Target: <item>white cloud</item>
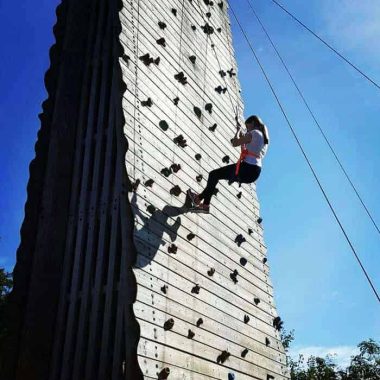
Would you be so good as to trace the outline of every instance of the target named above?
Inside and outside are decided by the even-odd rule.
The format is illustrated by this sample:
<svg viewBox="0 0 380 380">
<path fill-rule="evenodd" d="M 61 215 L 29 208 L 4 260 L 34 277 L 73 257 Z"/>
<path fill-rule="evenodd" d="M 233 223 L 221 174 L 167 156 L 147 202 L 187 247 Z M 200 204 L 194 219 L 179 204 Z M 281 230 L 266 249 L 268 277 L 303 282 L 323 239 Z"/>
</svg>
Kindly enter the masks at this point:
<svg viewBox="0 0 380 380">
<path fill-rule="evenodd" d="M 326 29 L 322 32 L 331 42 L 341 50 L 354 50 L 365 55 L 369 58 L 380 60 L 380 2 L 372 0 L 326 0 L 321 3 L 322 14 L 325 20 Z"/>
<path fill-rule="evenodd" d="M 356 346 L 343 346 L 329 347 L 313 346 L 308 347 L 296 347 L 290 350 L 290 356 L 296 361 L 301 353 L 304 357 L 305 363 L 310 356 L 320 357 L 324 358 L 328 355 L 330 355 L 337 366 L 341 368 L 346 368 L 350 363 L 351 356 L 358 354 L 360 352 Z"/>
</svg>

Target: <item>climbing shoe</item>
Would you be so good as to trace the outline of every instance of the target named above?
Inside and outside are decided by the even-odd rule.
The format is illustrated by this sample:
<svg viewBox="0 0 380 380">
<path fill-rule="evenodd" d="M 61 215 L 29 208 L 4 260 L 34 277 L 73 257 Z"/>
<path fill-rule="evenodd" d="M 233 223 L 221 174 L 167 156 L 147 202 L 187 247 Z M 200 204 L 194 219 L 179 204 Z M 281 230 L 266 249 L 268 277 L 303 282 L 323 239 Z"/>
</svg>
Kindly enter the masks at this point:
<svg viewBox="0 0 380 380">
<path fill-rule="evenodd" d="M 191 212 L 197 213 L 201 213 L 208 214 L 210 213 L 210 206 L 202 203 L 192 208 L 191 207 Z"/>
<path fill-rule="evenodd" d="M 201 200 L 199 199 L 199 195 L 191 191 L 191 189 L 188 189 L 187 192 L 187 194 L 190 199 L 192 203 L 192 204 L 196 206 L 200 204 Z"/>
</svg>

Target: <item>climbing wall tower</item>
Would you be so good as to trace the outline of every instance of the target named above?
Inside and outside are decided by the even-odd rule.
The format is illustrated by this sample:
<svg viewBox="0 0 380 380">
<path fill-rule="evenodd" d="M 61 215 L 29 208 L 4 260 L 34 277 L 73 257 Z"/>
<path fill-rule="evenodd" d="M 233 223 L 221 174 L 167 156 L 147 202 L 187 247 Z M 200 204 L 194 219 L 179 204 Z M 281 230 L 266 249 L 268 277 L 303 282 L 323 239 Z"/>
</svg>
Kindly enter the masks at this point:
<svg viewBox="0 0 380 380">
<path fill-rule="evenodd" d="M 237 160 L 239 151 L 229 143 L 235 132 L 235 114 L 244 115 L 226 1 L 194 0 L 63 0 L 57 11 L 56 43 L 51 50 L 51 65 L 45 80 L 49 98 L 44 102 L 35 160 L 31 162 L 28 195 L 14 275 L 15 285 L 8 310 L 8 333 L 0 357 L 0 378 L 10 380 L 226 379 L 247 380 L 288 379 L 285 356 L 279 333 L 281 322 L 275 307 L 267 260 L 258 200 L 254 187 L 220 182 L 209 215 L 189 213 L 185 205 L 187 188 L 199 191 L 204 187 L 210 170 Z"/>
</svg>

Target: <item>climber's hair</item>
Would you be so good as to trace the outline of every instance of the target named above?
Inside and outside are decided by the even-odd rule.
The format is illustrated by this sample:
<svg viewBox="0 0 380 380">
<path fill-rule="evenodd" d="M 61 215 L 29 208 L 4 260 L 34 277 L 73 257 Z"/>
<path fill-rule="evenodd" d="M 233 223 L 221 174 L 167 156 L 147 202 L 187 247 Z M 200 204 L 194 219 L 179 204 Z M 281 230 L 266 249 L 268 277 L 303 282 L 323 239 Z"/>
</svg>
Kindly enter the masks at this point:
<svg viewBox="0 0 380 380">
<path fill-rule="evenodd" d="M 265 144 L 269 144 L 269 137 L 267 128 L 261 119 L 261 118 L 256 115 L 252 115 L 246 119 L 245 124 L 254 124 L 257 129 L 261 131 L 264 137 L 264 142 Z"/>
</svg>

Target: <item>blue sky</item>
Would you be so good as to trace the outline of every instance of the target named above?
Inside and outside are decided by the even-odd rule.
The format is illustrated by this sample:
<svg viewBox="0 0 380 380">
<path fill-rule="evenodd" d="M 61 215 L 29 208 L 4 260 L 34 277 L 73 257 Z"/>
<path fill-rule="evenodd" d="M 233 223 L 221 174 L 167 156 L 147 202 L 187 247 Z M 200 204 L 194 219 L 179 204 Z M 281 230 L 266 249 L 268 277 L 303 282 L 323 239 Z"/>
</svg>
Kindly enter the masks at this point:
<svg viewBox="0 0 380 380">
<path fill-rule="evenodd" d="M 272 276 L 278 309 L 288 329 L 296 329 L 294 352 L 318 353 L 339 352 L 341 363 L 359 342 L 370 337 L 380 340 L 380 316 L 379 307 L 353 256 L 305 163 L 271 94 L 238 29 L 232 19 L 234 42 L 247 114 L 255 113 L 261 116 L 270 129 L 271 145 L 258 186 Z M 2 47 L 0 113 L 1 126 L 0 131 L 0 265 L 12 270 L 19 241 L 19 230 L 23 219 L 29 163 L 34 156 L 34 146 L 39 125 L 38 114 L 41 110 L 41 103 L 46 97 L 43 80 L 44 74 L 49 65 L 48 50 L 53 42 L 52 26 L 55 22 L 56 1 L 40 0 L 37 8 L 34 1 L 13 2 L 0 0 L 0 43 Z M 379 195 L 380 182 L 378 172 L 380 164 L 379 142 L 380 91 L 368 83 L 267 0 L 252 0 L 254 4 L 340 157 L 378 223 L 380 224 Z M 380 290 L 380 239 L 344 178 L 258 25 L 249 10 L 246 0 L 237 0 L 234 6 L 253 42 L 307 151 L 353 242 L 376 285 Z M 286 6 L 380 83 L 380 3 L 370 0 L 287 0 Z"/>
</svg>

